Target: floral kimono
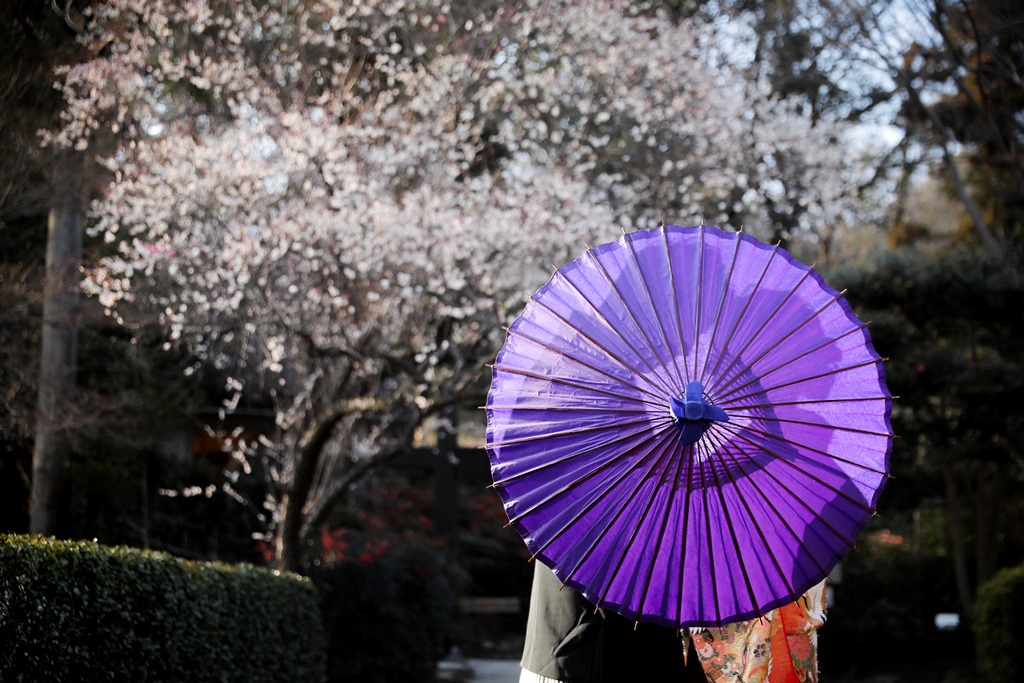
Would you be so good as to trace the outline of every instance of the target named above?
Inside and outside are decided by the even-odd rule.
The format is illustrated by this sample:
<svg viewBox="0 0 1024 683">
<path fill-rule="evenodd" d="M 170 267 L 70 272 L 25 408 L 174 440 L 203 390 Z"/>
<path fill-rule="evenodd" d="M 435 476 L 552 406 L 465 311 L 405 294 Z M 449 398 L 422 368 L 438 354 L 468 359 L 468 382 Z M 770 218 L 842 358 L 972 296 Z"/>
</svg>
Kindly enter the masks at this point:
<svg viewBox="0 0 1024 683">
<path fill-rule="evenodd" d="M 796 601 L 778 608 L 761 618 L 720 627 L 691 629 L 690 635 L 706 676 L 713 683 L 817 683 L 817 630 L 825 621 L 825 583 L 821 582 Z"/>
</svg>

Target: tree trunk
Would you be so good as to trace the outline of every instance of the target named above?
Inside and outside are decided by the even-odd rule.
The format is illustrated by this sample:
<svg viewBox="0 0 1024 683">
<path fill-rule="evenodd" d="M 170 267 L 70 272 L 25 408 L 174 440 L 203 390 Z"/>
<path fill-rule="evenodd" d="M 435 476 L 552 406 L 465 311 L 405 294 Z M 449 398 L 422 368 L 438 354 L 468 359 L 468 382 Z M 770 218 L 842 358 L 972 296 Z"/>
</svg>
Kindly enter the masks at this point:
<svg viewBox="0 0 1024 683">
<path fill-rule="evenodd" d="M 973 596 L 970 579 L 967 567 L 967 550 L 966 531 L 961 499 L 956 480 L 956 476 L 952 468 L 948 467 L 944 471 L 947 491 L 946 496 L 949 518 L 949 526 L 955 576 L 959 599 L 966 619 L 971 619 L 973 615 Z"/>
<path fill-rule="evenodd" d="M 281 516 L 275 538 L 275 561 L 279 569 L 298 572 L 301 564 L 304 531 L 320 523 L 329 506 L 353 485 L 382 464 L 406 451 L 415 428 L 424 417 L 424 413 L 417 413 L 405 426 L 394 447 L 384 449 L 350 466 L 333 487 L 308 512 L 306 508 L 310 501 L 316 473 L 325 448 L 339 422 L 348 416 L 374 407 L 376 400 L 356 398 L 342 400 L 334 404 L 324 415 L 320 416 L 300 441 L 295 453 L 295 468 L 281 502 Z M 444 404 L 439 402 L 436 407 L 441 408 Z"/>
<path fill-rule="evenodd" d="M 282 499 L 280 524 L 275 540 L 275 559 L 279 568 L 288 571 L 296 571 L 300 568 L 302 535 L 306 506 L 310 498 L 316 473 L 323 451 L 331 437 L 337 424 L 353 411 L 353 401 L 342 401 L 337 403 L 324 415 L 319 417 L 311 428 L 303 437 L 295 450 L 294 467 L 291 481 Z"/>
<path fill-rule="evenodd" d="M 79 265 L 81 257 L 84 218 L 83 213 L 82 180 L 78 157 L 72 153 L 58 159 L 54 172 L 53 197 L 49 214 L 41 355 L 39 368 L 36 431 L 33 455 L 30 509 L 30 529 L 32 533 L 54 534 L 58 524 L 57 510 L 64 484 L 68 443 L 66 430 L 62 426 L 74 387 L 77 362 L 77 321 L 79 310 Z"/>
<path fill-rule="evenodd" d="M 1003 500 L 1000 489 L 1001 482 L 999 468 L 993 463 L 986 463 L 979 466 L 974 506 L 975 510 L 975 584 L 978 589 L 995 575 L 998 565 L 998 525 L 997 508 Z"/>
<path fill-rule="evenodd" d="M 300 567 L 302 534 L 305 507 L 310 495 L 314 477 L 325 442 L 321 442 L 316 449 L 299 448 L 291 484 L 284 493 L 281 504 L 280 526 L 275 539 L 275 558 L 278 568 L 287 571 L 298 571 Z"/>
<path fill-rule="evenodd" d="M 956 142 L 955 137 L 949 130 L 932 107 L 926 105 L 922 94 L 914 84 L 914 80 L 904 70 L 900 69 L 896 71 L 896 80 L 903 88 L 914 105 L 924 112 L 932 126 L 932 132 L 937 136 L 937 143 L 942 154 L 944 165 L 950 176 L 954 190 L 971 220 L 984 245 L 992 257 L 1001 262 L 1005 262 L 1003 251 L 987 223 L 982 213 L 973 200 L 966 182 L 959 168 L 957 158 L 950 148 Z M 1015 268 L 1012 272 L 1016 278 Z"/>
</svg>

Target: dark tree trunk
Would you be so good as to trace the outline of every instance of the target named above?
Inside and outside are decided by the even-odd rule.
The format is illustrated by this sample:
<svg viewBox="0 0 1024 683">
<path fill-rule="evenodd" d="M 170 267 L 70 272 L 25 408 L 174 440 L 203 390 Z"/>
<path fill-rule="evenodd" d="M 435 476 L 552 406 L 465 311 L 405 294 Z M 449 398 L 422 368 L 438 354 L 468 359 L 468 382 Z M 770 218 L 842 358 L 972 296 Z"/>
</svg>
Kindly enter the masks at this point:
<svg viewBox="0 0 1024 683">
<path fill-rule="evenodd" d="M 275 545 L 276 560 L 279 568 L 288 571 L 297 571 L 300 567 L 301 557 L 302 531 L 305 520 L 305 509 L 311 494 L 315 476 L 323 451 L 331 437 L 337 424 L 353 411 L 348 402 L 343 401 L 333 406 L 325 415 L 321 416 L 299 442 L 295 456 L 295 469 L 282 501 L 282 515 Z"/>
<path fill-rule="evenodd" d="M 30 512 L 30 532 L 50 534 L 56 533 L 59 519 L 57 513 L 64 484 L 68 444 L 67 432 L 64 426 L 74 388 L 77 363 L 77 320 L 80 306 L 79 265 L 81 258 L 84 208 L 81 171 L 77 156 L 71 153 L 58 160 L 54 173 L 53 197 L 49 214 L 43 318 L 42 343 L 38 381 L 36 431 L 33 455 Z"/>
<path fill-rule="evenodd" d="M 971 582 L 968 570 L 966 523 L 962 505 L 962 500 L 956 478 L 956 474 L 951 467 L 946 467 L 945 474 L 947 491 L 946 498 L 949 516 L 950 533 L 953 564 L 958 595 L 962 608 L 969 620 L 973 614 L 973 593 L 971 589 Z"/>
</svg>

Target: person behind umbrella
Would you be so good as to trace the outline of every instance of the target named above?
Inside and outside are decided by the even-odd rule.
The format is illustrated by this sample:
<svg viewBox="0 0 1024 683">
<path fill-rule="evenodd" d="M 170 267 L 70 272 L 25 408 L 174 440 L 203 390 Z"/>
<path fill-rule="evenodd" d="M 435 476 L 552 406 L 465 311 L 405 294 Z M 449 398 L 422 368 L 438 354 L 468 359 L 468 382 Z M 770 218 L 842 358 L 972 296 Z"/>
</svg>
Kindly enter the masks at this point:
<svg viewBox="0 0 1024 683">
<path fill-rule="evenodd" d="M 596 609 L 578 591 L 563 585 L 546 566 L 536 562 L 520 683 L 617 683 L 621 681 L 654 681 L 730 683 L 817 683 L 816 632 L 825 621 L 824 582 L 811 589 L 798 600 L 768 613 L 764 617 L 717 627 L 703 627 L 684 630 L 681 635 L 677 630 L 644 623 L 638 624 L 608 610 Z"/>
</svg>

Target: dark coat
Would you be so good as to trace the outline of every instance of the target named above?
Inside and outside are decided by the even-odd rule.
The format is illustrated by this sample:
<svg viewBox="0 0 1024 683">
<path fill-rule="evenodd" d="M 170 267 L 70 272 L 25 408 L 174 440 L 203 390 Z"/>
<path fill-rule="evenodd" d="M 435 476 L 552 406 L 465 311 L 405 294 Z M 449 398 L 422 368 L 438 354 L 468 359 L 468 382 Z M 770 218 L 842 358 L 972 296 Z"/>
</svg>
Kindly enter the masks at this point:
<svg viewBox="0 0 1024 683">
<path fill-rule="evenodd" d="M 548 568 L 537 562 L 534 576 L 522 667 L 534 673 L 568 683 L 611 683 L 639 681 L 650 682 L 664 681 L 676 683 L 688 681 L 704 683 L 706 679 L 694 652 L 685 662 L 682 640 L 676 630 L 645 623 L 639 624 L 604 609 L 597 609 L 578 592 L 569 587 L 562 588 L 561 583 Z"/>
</svg>

